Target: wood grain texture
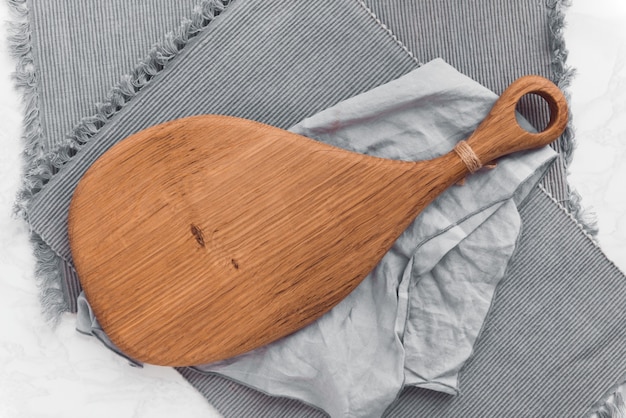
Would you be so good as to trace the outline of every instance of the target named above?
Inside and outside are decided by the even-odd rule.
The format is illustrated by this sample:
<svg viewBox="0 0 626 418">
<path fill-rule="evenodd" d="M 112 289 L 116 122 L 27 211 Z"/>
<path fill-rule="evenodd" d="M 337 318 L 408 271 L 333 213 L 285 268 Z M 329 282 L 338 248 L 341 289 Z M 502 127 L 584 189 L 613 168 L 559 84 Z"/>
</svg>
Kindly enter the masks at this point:
<svg viewBox="0 0 626 418">
<path fill-rule="evenodd" d="M 362 281 L 421 210 L 446 188 L 464 178 L 468 169 L 454 152 L 426 162 L 395 161 L 353 153 L 259 123 L 227 116 L 205 115 L 172 121 L 137 133 L 115 145 L 88 170 L 75 191 L 69 214 L 69 234 L 74 262 L 83 287 L 97 317 L 110 339 L 125 353 L 146 363 L 177 366 L 207 363 L 235 356 L 273 341 L 306 326 L 336 305 Z M 484 163 L 509 152 L 547 144 L 561 134 L 568 116 L 564 98 L 553 84 L 538 77 L 520 79 L 505 92 L 490 115 L 468 141 Z M 552 110 L 553 118 L 545 132 L 531 135 L 515 123 L 514 104 L 528 91 L 544 95 Z"/>
</svg>

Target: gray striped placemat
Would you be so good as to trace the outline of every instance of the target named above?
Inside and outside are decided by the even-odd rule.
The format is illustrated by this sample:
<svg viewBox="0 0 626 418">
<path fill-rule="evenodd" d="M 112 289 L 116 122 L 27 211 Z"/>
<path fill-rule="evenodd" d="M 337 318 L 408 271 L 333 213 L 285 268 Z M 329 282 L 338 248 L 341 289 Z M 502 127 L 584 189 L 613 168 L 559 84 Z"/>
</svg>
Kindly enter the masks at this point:
<svg viewBox="0 0 626 418">
<path fill-rule="evenodd" d="M 34 51 L 39 71 L 45 84 L 40 86 L 40 121 L 45 139 L 43 145 L 47 151 L 59 144 L 81 118 L 91 116 L 94 104 L 104 99 L 112 86 L 118 82 L 121 75 L 130 73 L 156 41 L 162 39 L 166 32 L 179 26 L 182 19 L 190 17 L 197 0 L 143 1 L 108 0 L 47 0 L 45 7 L 33 2 L 31 9 L 33 35 L 37 40 Z"/>
</svg>

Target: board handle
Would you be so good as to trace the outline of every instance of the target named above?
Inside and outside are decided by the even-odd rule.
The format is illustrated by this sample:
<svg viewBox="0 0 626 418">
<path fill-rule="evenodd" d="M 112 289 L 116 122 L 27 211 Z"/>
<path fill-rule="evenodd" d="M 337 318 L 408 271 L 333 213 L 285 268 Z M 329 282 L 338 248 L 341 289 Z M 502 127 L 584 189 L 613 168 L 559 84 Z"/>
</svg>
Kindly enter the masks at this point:
<svg viewBox="0 0 626 418">
<path fill-rule="evenodd" d="M 475 158 L 475 164 L 479 167 L 491 162 L 500 157 L 514 152 L 536 148 L 549 144 L 561 135 L 566 127 L 568 119 L 568 108 L 566 99 L 558 87 L 548 79 L 535 75 L 529 75 L 517 79 L 505 90 L 496 102 L 488 115 L 470 137 L 465 141 L 469 149 L 457 151 L 468 167 L 469 171 L 474 171 L 471 166 L 471 159 Z M 543 131 L 535 133 L 530 132 L 520 126 L 516 118 L 516 105 L 525 94 L 535 94 L 540 96 L 547 102 L 550 113 L 549 123 Z M 468 161 L 461 155 L 465 151 L 470 154 Z"/>
</svg>

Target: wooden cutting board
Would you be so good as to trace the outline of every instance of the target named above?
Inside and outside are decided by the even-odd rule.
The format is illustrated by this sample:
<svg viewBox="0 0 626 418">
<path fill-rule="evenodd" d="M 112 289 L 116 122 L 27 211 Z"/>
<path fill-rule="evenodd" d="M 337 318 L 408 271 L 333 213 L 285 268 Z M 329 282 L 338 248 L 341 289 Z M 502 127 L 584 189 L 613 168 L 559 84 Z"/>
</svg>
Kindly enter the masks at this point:
<svg viewBox="0 0 626 418">
<path fill-rule="evenodd" d="M 306 326 L 336 305 L 363 280 L 422 209 L 446 188 L 464 178 L 474 164 L 484 164 L 506 154 L 547 144 L 562 134 L 567 122 L 567 105 L 562 93 L 550 81 L 534 75 L 518 79 L 504 92 L 487 117 L 463 147 L 430 161 L 410 162 L 378 158 L 346 151 L 271 126 L 227 116 L 207 115 L 176 120 L 141 131 L 118 143 L 93 164 L 79 183 L 72 200 L 69 217 L 69 235 L 75 266 L 93 311 L 110 339 L 126 354 L 146 363 L 176 366 L 202 364 L 232 357 L 276 340 Z M 533 134 L 521 129 L 515 119 L 515 106 L 522 95 L 530 93 L 540 94 L 550 106 L 551 120 L 544 132 Z"/>
</svg>

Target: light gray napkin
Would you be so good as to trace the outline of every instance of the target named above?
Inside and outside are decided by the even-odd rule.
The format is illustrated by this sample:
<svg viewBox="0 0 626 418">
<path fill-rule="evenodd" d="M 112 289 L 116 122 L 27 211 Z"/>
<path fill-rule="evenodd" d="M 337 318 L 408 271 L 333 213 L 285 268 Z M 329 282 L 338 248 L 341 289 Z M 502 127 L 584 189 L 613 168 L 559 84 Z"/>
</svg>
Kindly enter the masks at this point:
<svg viewBox="0 0 626 418">
<path fill-rule="evenodd" d="M 296 398 L 325 410 L 333 416 L 380 416 L 405 384 L 423 387 L 454 394 L 458 391 L 458 372 L 469 356 L 490 304 L 494 290 L 514 250 L 520 224 L 515 202 L 522 200 L 556 154 L 547 147 L 536 151 L 522 153 L 503 159 L 495 169 L 470 176 L 464 186 L 453 186 L 425 210 L 400 237 L 375 269 L 354 292 L 327 314 L 311 325 L 274 343 L 233 359 L 214 364 L 198 366 L 198 370 L 216 372 L 270 394 Z M 458 140 L 468 137 L 486 115 L 497 97 L 494 93 L 459 73 L 439 58 L 394 81 L 342 102 L 295 125 L 291 131 L 358 152 L 394 159 L 419 160 L 431 158 L 449 151 Z M 98 334 L 98 325 L 85 300 L 81 298 L 78 324 L 82 332 Z"/>
</svg>

